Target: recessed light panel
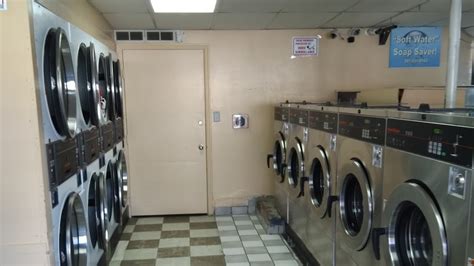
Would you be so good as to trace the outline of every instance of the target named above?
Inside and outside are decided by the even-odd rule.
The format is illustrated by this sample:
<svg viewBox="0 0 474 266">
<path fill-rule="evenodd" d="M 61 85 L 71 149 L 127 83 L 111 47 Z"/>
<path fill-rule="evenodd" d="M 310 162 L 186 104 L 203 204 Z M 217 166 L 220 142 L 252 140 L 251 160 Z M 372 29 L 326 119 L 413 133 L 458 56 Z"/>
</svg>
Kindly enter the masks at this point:
<svg viewBox="0 0 474 266">
<path fill-rule="evenodd" d="M 150 0 L 155 13 L 213 13 L 215 9 L 216 4 L 216 0 Z"/>
</svg>

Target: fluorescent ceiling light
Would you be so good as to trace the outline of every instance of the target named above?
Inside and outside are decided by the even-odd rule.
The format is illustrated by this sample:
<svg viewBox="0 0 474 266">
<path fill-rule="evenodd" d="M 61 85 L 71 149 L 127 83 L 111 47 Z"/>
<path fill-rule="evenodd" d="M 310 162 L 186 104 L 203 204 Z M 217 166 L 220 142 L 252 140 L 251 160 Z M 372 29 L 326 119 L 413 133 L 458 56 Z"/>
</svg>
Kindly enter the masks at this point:
<svg viewBox="0 0 474 266">
<path fill-rule="evenodd" d="M 216 0 L 150 0 L 152 6 L 155 13 L 213 13 L 215 9 L 216 4 Z"/>
</svg>

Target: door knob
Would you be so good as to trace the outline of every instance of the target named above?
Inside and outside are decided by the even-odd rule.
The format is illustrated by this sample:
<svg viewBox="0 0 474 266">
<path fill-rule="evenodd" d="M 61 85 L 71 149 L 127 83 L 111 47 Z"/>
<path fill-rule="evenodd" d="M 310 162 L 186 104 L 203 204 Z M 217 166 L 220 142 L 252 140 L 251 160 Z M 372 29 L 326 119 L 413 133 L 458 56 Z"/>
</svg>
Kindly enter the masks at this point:
<svg viewBox="0 0 474 266">
<path fill-rule="evenodd" d="M 204 145 L 201 144 L 198 146 L 199 150 L 204 150 Z"/>
</svg>

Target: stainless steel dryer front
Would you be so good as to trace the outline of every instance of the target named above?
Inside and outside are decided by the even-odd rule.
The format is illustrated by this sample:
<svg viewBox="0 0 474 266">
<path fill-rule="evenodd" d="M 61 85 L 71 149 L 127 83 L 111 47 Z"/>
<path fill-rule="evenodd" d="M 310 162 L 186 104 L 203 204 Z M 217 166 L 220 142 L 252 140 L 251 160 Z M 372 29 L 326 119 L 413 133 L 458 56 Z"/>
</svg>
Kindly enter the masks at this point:
<svg viewBox="0 0 474 266">
<path fill-rule="evenodd" d="M 276 207 L 280 215 L 287 221 L 288 203 L 288 189 L 285 182 L 287 161 L 287 148 L 290 131 L 289 126 L 289 108 L 290 104 L 282 103 L 274 107 L 274 126 L 273 149 L 272 153 L 267 155 L 267 166 L 272 168 L 275 174 L 274 185 L 274 192 L 276 200 Z"/>
<path fill-rule="evenodd" d="M 338 111 L 338 107 L 320 106 L 311 106 L 306 107 L 309 111 L 309 137 L 308 144 L 306 148 L 309 184 L 305 189 L 305 200 L 307 203 L 306 242 L 306 246 L 318 262 L 322 265 L 332 265 L 334 260 L 335 250 L 335 224 L 336 218 L 333 211 L 329 213 L 328 203 L 329 205 L 336 194 L 336 180 L 337 160 L 336 151 L 337 143 Z"/>
<path fill-rule="evenodd" d="M 383 146 L 385 142 L 386 110 L 347 108 L 339 108 L 339 129 L 337 143 L 337 189 L 338 193 L 336 237 L 336 265 L 375 265 L 379 264 L 373 253 L 372 244 L 369 240 L 373 228 L 380 224 L 382 209 L 383 152 Z"/>
<path fill-rule="evenodd" d="M 308 120 L 308 110 L 302 108 L 301 104 L 294 107 L 290 107 L 289 113 L 290 117 L 290 133 L 288 141 L 287 173 L 289 212 L 288 219 L 288 223 L 290 227 L 303 242 L 306 240 L 306 225 L 307 215 L 306 211 L 307 207 L 307 203 L 302 196 L 302 189 L 304 189 L 304 184 L 307 180 L 306 149 L 309 137 Z"/>
<path fill-rule="evenodd" d="M 471 199 L 472 199 L 472 190 L 474 142 L 474 117 L 470 117 L 466 114 L 456 113 L 456 110 L 445 110 L 449 113 L 417 112 L 390 112 L 387 124 L 387 139 L 385 153 L 386 162 L 384 169 L 383 191 L 385 206 L 381 227 L 376 230 L 373 236 L 375 252 L 382 254 L 382 261 L 389 265 L 471 265 L 469 259 L 474 254 L 466 252 L 468 237 L 468 225 L 473 223 Z"/>
</svg>

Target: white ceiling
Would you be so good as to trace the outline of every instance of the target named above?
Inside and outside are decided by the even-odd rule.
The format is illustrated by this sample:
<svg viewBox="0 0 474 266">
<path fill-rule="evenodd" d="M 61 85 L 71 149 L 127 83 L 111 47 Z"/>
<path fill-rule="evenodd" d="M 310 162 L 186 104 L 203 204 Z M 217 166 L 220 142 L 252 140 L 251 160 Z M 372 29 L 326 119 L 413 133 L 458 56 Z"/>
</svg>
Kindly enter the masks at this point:
<svg viewBox="0 0 474 266">
<path fill-rule="evenodd" d="M 89 0 L 90 3 L 98 9 L 115 29 L 168 29 L 179 30 L 212 29 L 293 29 L 359 27 L 368 27 L 392 24 L 407 26 L 424 26 L 428 25 L 445 26 L 449 24 L 449 14 L 450 0 L 217 0 L 216 12 L 211 14 L 157 14 L 153 13 L 149 0 Z M 469 28 L 474 27 L 474 0 L 463 0 L 463 28 Z"/>
</svg>

